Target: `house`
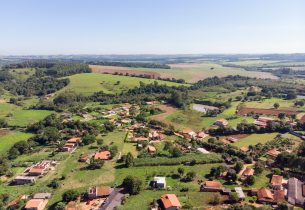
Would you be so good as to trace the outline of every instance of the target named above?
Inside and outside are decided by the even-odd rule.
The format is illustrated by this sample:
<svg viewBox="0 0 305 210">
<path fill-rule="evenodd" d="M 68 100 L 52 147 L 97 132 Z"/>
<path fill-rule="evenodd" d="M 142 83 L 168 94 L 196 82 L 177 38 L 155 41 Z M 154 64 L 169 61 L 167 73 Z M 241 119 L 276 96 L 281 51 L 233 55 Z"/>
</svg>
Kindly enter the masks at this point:
<svg viewBox="0 0 305 210">
<path fill-rule="evenodd" d="M 264 188 L 262 188 L 257 191 L 257 197 L 259 202 L 263 203 L 276 204 L 284 201 L 285 199 L 285 191 L 283 190 L 274 190 L 273 193 L 270 189 Z"/>
<path fill-rule="evenodd" d="M 246 153 L 247 152 L 249 151 L 249 147 L 244 146 L 240 148 L 241 151 Z"/>
<path fill-rule="evenodd" d="M 158 101 L 149 101 L 145 103 L 147 104 L 145 105 L 153 105 L 160 104 L 160 102 Z"/>
<path fill-rule="evenodd" d="M 152 140 L 160 140 L 164 139 L 164 135 L 156 131 L 152 131 L 154 132 L 150 132 L 149 135 L 149 139 Z"/>
<path fill-rule="evenodd" d="M 201 185 L 200 190 L 200 191 L 209 192 L 218 192 L 222 191 L 223 188 L 221 183 L 219 181 L 213 180 L 215 181 L 206 181 Z"/>
<path fill-rule="evenodd" d="M 240 200 L 244 200 L 245 199 L 245 195 L 241 187 L 235 187 L 235 192 L 236 192 L 238 197 Z"/>
<path fill-rule="evenodd" d="M 62 149 L 63 152 L 73 152 L 77 147 L 81 141 L 81 139 L 77 137 L 72 137 L 74 138 L 69 138 L 71 139 L 67 140 Z"/>
<path fill-rule="evenodd" d="M 153 181 L 150 182 L 150 186 L 154 188 L 156 188 L 165 189 L 166 187 L 166 178 L 164 177 L 154 177 Z"/>
<path fill-rule="evenodd" d="M 257 193 L 257 198 L 259 202 L 264 203 L 271 203 L 275 200 L 274 199 L 272 192 L 268 189 L 266 188 L 262 188 L 258 190 Z"/>
<path fill-rule="evenodd" d="M 90 159 L 88 155 L 81 155 L 78 160 L 80 162 L 88 162 Z"/>
<path fill-rule="evenodd" d="M 152 154 L 156 153 L 156 148 L 154 146 L 148 145 L 147 149 L 148 153 Z"/>
<path fill-rule="evenodd" d="M 33 199 L 29 200 L 26 204 L 24 208 L 26 210 L 41 210 L 45 209 L 46 205 L 47 205 L 48 199 Z"/>
<path fill-rule="evenodd" d="M 174 194 L 166 194 L 162 196 L 161 195 L 161 200 L 162 206 L 164 210 L 174 210 L 181 209 L 182 207 L 176 195 Z"/>
<path fill-rule="evenodd" d="M 299 180 L 296 178 L 289 178 L 288 183 L 288 187 L 287 198 L 289 203 L 293 205 L 297 205 L 302 206 L 305 204 L 305 187 L 304 183 Z"/>
<path fill-rule="evenodd" d="M 96 186 L 94 187 L 90 187 L 88 190 L 88 198 L 90 199 L 103 198 L 107 197 L 113 192 L 113 188 L 106 186 L 96 187 Z"/>
<path fill-rule="evenodd" d="M 271 182 L 272 188 L 278 190 L 282 189 L 283 180 L 283 176 L 275 175 L 273 175 L 271 179 Z"/>
<path fill-rule="evenodd" d="M 28 176 L 16 176 L 12 182 L 14 183 L 12 184 L 19 185 L 30 184 L 35 182 L 36 181 L 36 177 Z"/>
<path fill-rule="evenodd" d="M 199 139 L 203 139 L 209 135 L 202 131 L 200 132 L 198 132 L 196 136 L 198 140 Z"/>
<path fill-rule="evenodd" d="M 42 160 L 25 171 L 26 172 L 28 176 L 39 176 L 43 175 L 48 171 L 51 166 L 52 165 L 56 165 L 56 162 L 54 161 L 46 160 Z"/>
<path fill-rule="evenodd" d="M 253 176 L 254 174 L 254 169 L 250 168 L 246 168 L 246 170 L 245 168 L 241 174 L 243 178 L 245 178 L 249 176 Z"/>
<path fill-rule="evenodd" d="M 109 160 L 111 158 L 111 154 L 110 151 L 100 151 L 102 152 L 98 152 L 94 155 L 94 159 L 97 160 Z"/>
<path fill-rule="evenodd" d="M 221 126 L 227 126 L 228 125 L 228 121 L 225 119 L 220 119 L 216 121 L 215 120 L 214 125 Z"/>
<path fill-rule="evenodd" d="M 260 116 L 257 120 L 254 121 L 254 124 L 260 127 L 264 127 L 263 128 L 267 127 L 268 122 L 275 120 L 273 119 L 268 117 L 264 117 Z"/>
<path fill-rule="evenodd" d="M 231 136 L 229 137 L 227 137 L 226 140 L 232 143 L 234 143 L 238 141 L 238 139 Z"/>
<path fill-rule="evenodd" d="M 276 158 L 281 152 L 274 148 L 274 149 L 269 150 L 267 153 L 267 155 L 271 158 Z"/>
<path fill-rule="evenodd" d="M 184 129 L 182 130 L 182 134 L 184 137 L 185 138 L 192 138 L 196 137 L 196 133 L 191 129 L 189 128 Z"/>
</svg>

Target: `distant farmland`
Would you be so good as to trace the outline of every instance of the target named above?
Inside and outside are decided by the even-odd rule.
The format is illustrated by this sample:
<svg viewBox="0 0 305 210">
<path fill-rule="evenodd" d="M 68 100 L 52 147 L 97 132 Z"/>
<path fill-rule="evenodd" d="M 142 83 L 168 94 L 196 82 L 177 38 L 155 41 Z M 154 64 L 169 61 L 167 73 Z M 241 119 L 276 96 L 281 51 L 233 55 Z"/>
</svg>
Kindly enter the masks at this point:
<svg viewBox="0 0 305 210">
<path fill-rule="evenodd" d="M 159 78 L 157 77 L 166 78 L 184 79 L 188 82 L 196 82 L 203 79 L 216 76 L 220 77 L 224 77 L 230 75 L 239 75 L 243 76 L 259 78 L 268 79 L 277 79 L 277 77 L 267 72 L 247 71 L 241 68 L 231 67 L 224 67 L 220 64 L 209 62 L 203 63 L 184 63 L 170 64 L 171 69 L 163 69 L 141 68 L 136 68 L 109 66 L 102 66 L 90 65 L 91 68 L 94 73 L 110 73 L 112 74 L 116 72 L 121 73 L 125 75 L 127 73 L 131 75 L 132 74 L 138 75 L 142 74 L 150 75 L 154 78 Z"/>
</svg>

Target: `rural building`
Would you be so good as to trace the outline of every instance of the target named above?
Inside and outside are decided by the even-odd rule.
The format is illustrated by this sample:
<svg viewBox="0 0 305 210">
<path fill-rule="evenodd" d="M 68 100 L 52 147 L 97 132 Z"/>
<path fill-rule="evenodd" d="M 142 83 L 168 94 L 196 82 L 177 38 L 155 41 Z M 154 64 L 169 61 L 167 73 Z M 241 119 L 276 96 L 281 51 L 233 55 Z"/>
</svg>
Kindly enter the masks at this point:
<svg viewBox="0 0 305 210">
<path fill-rule="evenodd" d="M 182 134 L 184 137 L 185 138 L 192 138 L 196 137 L 197 133 L 196 135 L 196 131 L 195 133 L 192 129 L 189 128 L 184 129 L 182 130 Z"/>
<path fill-rule="evenodd" d="M 214 125 L 221 126 L 227 126 L 228 125 L 228 121 L 225 119 L 217 119 L 219 120 L 215 121 Z"/>
<path fill-rule="evenodd" d="M 111 154 L 110 151 L 100 151 L 102 152 L 98 152 L 94 155 L 94 159 L 97 160 L 109 160 L 111 158 Z"/>
<path fill-rule="evenodd" d="M 249 151 L 249 147 L 246 147 L 244 146 L 240 148 L 241 151 L 246 153 L 247 152 Z"/>
<path fill-rule="evenodd" d="M 210 192 L 219 192 L 223 190 L 222 184 L 218 181 L 214 180 L 215 181 L 206 181 L 201 185 L 200 189 L 201 191 Z"/>
<path fill-rule="evenodd" d="M 241 174 L 241 180 L 245 180 L 247 177 L 255 175 L 254 174 L 254 169 L 250 168 L 246 168 L 246 170 L 245 168 Z"/>
<path fill-rule="evenodd" d="M 259 202 L 264 203 L 274 204 L 282 202 L 285 200 L 285 191 L 283 190 L 274 190 L 273 193 L 270 189 L 264 188 L 262 188 L 257 191 L 257 197 Z"/>
<path fill-rule="evenodd" d="M 268 151 L 267 154 L 270 158 L 276 158 L 281 152 L 276 149 L 272 149 Z"/>
<path fill-rule="evenodd" d="M 275 175 L 273 175 L 271 179 L 271 182 L 272 188 L 278 190 L 282 189 L 283 180 L 283 176 Z"/>
<path fill-rule="evenodd" d="M 236 192 L 238 197 L 240 200 L 244 200 L 245 199 L 245 195 L 241 187 L 235 187 L 235 192 Z"/>
<path fill-rule="evenodd" d="M 149 140 L 163 140 L 164 139 L 164 135 L 156 131 L 153 131 L 149 133 Z"/>
<path fill-rule="evenodd" d="M 288 201 L 290 204 L 295 205 L 303 206 L 305 203 L 305 185 L 301 181 L 296 178 L 289 178 L 288 183 L 288 191 L 287 195 Z"/>
<path fill-rule="evenodd" d="M 48 202 L 48 199 L 33 199 L 29 200 L 26 204 L 24 208 L 26 210 L 41 210 L 45 209 L 46 206 Z"/>
<path fill-rule="evenodd" d="M 154 177 L 153 181 L 150 182 L 150 186 L 155 188 L 159 188 L 164 189 L 166 188 L 166 178 L 164 177 Z"/>
<path fill-rule="evenodd" d="M 102 198 L 107 197 L 113 192 L 113 188 L 107 186 L 95 187 L 97 186 L 93 187 L 92 187 L 88 189 L 88 198 L 91 199 Z"/>
<path fill-rule="evenodd" d="M 78 160 L 80 162 L 88 162 L 90 159 L 91 158 L 87 155 L 81 155 Z"/>
<path fill-rule="evenodd" d="M 174 210 L 181 209 L 182 207 L 176 195 L 174 194 L 166 194 L 162 196 L 161 197 L 162 209 L 167 210 Z"/>
<path fill-rule="evenodd" d="M 199 139 L 203 139 L 209 135 L 202 131 L 200 132 L 198 132 L 196 136 L 198 140 Z"/>
<path fill-rule="evenodd" d="M 40 176 L 45 174 L 49 170 L 51 166 L 55 166 L 56 165 L 56 161 L 44 160 L 41 161 L 27 169 L 25 172 L 29 176 Z"/>
<path fill-rule="evenodd" d="M 153 154 L 157 153 L 156 152 L 156 148 L 154 146 L 150 145 L 148 145 L 147 149 L 148 153 Z"/>
<path fill-rule="evenodd" d="M 268 122 L 275 120 L 273 118 L 265 117 L 260 116 L 259 118 L 254 121 L 254 124 L 260 127 L 264 127 L 263 128 L 267 127 Z"/>
<path fill-rule="evenodd" d="M 68 139 L 62 149 L 63 152 L 73 152 L 78 146 L 81 141 L 81 139 L 77 137 L 72 137 L 74 138 L 70 138 L 69 141 Z"/>
<path fill-rule="evenodd" d="M 28 176 L 16 176 L 13 181 L 13 184 L 18 185 L 30 184 L 35 182 L 36 181 L 36 177 Z"/>
<path fill-rule="evenodd" d="M 36 193 L 33 197 L 33 199 L 50 199 L 51 197 L 51 193 Z"/>
</svg>

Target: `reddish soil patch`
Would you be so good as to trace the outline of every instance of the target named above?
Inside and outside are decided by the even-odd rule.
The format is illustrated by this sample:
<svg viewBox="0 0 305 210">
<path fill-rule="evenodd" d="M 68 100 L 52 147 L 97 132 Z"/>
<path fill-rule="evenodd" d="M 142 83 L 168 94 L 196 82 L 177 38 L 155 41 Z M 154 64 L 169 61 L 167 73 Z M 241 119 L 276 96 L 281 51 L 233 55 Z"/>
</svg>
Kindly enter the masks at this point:
<svg viewBox="0 0 305 210">
<path fill-rule="evenodd" d="M 117 73 L 125 75 L 137 75 L 135 76 L 143 75 L 151 77 L 149 78 L 154 78 L 156 79 L 162 76 L 160 74 L 156 72 L 145 71 L 137 70 L 130 69 L 126 67 L 108 66 L 93 65 L 89 65 L 89 66 L 92 70 L 92 72 L 97 73 L 107 73 L 112 74 Z"/>
<path fill-rule="evenodd" d="M 9 130 L 7 129 L 0 129 L 0 137 L 7 135 L 9 132 Z"/>
<path fill-rule="evenodd" d="M 166 112 L 156 115 L 152 116 L 152 119 L 160 121 L 164 121 L 166 118 L 168 116 L 174 112 L 177 111 L 177 108 L 173 108 L 175 107 L 168 105 L 166 105 L 162 104 L 164 105 L 160 105 L 157 107 L 164 111 Z"/>
<path fill-rule="evenodd" d="M 291 109 L 266 109 L 250 108 L 246 108 L 244 107 L 239 110 L 237 114 L 243 116 L 248 114 L 249 113 L 263 114 L 268 115 L 278 116 L 279 113 L 285 113 L 287 116 L 296 115 L 299 113 L 295 110 Z"/>
</svg>

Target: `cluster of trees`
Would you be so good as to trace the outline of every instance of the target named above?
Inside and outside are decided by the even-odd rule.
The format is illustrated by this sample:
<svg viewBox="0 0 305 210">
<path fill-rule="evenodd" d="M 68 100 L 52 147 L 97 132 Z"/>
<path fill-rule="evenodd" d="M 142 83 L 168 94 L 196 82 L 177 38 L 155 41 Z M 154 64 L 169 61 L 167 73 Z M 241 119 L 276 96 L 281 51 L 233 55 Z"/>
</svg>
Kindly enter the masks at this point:
<svg viewBox="0 0 305 210">
<path fill-rule="evenodd" d="M 165 64 L 160 63 L 156 63 L 138 62 L 120 62 L 102 61 L 91 61 L 93 62 L 88 62 L 88 64 L 96 65 L 109 66 L 117 66 L 124 67 L 141 68 L 155 68 L 168 69 L 172 68 L 170 66 Z"/>
</svg>

